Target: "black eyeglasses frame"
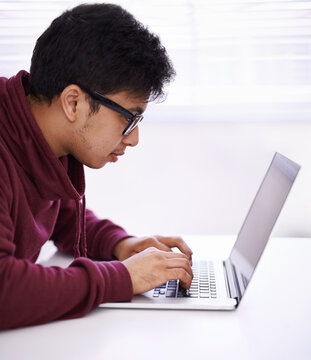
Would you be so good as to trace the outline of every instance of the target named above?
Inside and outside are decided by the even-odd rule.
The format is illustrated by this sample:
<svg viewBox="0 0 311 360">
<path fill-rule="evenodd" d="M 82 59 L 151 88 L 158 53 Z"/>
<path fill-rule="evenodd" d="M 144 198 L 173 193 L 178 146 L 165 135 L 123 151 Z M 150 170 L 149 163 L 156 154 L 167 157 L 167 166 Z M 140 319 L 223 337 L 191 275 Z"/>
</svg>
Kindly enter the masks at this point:
<svg viewBox="0 0 311 360">
<path fill-rule="evenodd" d="M 143 119 L 143 115 L 139 114 L 134 114 L 129 111 L 120 105 L 101 94 L 99 92 L 84 88 L 80 88 L 89 95 L 92 99 L 98 103 L 103 105 L 108 108 L 124 116 L 129 123 L 129 124 L 122 133 L 123 136 L 126 136 L 130 134 L 138 125 Z"/>
</svg>

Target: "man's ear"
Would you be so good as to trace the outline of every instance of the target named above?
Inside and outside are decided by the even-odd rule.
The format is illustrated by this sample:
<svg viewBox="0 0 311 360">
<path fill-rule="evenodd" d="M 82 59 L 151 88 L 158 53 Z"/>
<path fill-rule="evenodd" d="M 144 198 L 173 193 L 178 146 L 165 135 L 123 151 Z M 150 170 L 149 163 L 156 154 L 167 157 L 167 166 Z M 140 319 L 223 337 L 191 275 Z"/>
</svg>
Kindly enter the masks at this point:
<svg viewBox="0 0 311 360">
<path fill-rule="evenodd" d="M 72 84 L 68 86 L 62 91 L 62 92 L 60 96 L 60 100 L 62 108 L 66 117 L 70 122 L 74 122 L 77 120 L 78 110 L 82 104 L 85 100 L 85 96 L 79 86 Z"/>
</svg>

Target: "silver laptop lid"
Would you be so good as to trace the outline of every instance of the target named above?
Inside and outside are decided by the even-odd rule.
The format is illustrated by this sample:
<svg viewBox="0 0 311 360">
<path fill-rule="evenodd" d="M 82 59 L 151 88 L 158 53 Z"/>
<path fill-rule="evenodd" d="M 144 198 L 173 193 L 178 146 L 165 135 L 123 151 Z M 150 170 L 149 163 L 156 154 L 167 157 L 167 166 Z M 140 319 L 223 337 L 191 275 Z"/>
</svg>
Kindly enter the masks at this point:
<svg viewBox="0 0 311 360">
<path fill-rule="evenodd" d="M 261 256 L 267 243 L 273 228 L 300 169 L 299 165 L 280 154 L 276 153 L 264 178 L 239 233 L 235 244 L 228 259 L 232 266 L 238 294 L 239 301 L 243 295 Z"/>
</svg>

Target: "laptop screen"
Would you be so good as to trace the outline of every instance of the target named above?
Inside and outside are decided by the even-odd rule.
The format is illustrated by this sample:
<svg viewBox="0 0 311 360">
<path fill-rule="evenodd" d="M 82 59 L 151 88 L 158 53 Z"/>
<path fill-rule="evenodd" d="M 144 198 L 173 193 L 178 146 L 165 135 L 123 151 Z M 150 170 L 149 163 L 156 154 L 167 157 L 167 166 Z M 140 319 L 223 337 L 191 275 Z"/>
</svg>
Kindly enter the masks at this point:
<svg viewBox="0 0 311 360">
<path fill-rule="evenodd" d="M 266 245 L 278 217 L 299 171 L 300 166 L 282 155 L 278 153 L 276 153 L 257 193 L 239 233 L 235 244 L 229 258 L 231 262 L 240 293 L 238 297 L 242 297 Z"/>
</svg>

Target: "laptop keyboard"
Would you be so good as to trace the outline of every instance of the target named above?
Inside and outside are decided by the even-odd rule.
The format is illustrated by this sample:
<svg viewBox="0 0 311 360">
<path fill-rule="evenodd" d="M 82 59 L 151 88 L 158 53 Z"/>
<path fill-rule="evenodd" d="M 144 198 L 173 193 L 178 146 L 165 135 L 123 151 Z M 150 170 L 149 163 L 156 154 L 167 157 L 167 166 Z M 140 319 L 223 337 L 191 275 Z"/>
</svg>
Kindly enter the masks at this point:
<svg viewBox="0 0 311 360">
<path fill-rule="evenodd" d="M 197 261 L 199 262 L 194 262 L 192 268 L 194 277 L 193 278 L 190 289 L 186 290 L 179 285 L 179 280 L 170 280 L 166 283 L 154 289 L 153 296 L 155 298 L 167 297 L 170 298 L 182 297 L 201 298 L 217 298 L 217 293 L 215 277 L 214 268 L 213 262 L 209 261 Z"/>
</svg>

